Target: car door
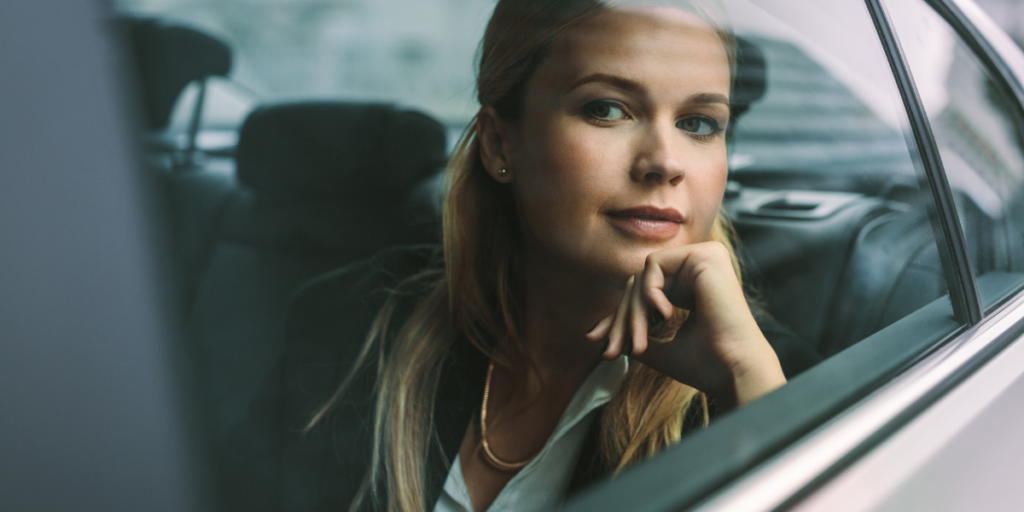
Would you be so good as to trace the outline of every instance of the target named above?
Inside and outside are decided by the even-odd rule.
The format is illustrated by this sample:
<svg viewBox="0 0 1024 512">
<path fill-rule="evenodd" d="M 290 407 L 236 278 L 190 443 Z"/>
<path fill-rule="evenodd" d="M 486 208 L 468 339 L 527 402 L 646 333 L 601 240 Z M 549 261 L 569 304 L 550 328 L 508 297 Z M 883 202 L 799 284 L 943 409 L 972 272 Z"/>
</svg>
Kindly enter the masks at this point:
<svg viewBox="0 0 1024 512">
<path fill-rule="evenodd" d="M 804 501 L 797 510 L 1012 510 L 1020 507 L 1019 477 L 1024 473 L 1024 447 L 1019 434 L 1024 394 L 1024 344 L 1017 339 L 1021 332 L 1021 228 L 1020 197 L 1024 166 L 1021 150 L 1021 117 L 1019 76 L 1013 71 L 1022 54 L 969 3 L 907 1 L 886 5 L 927 114 L 955 202 L 986 318 L 935 366 L 930 379 L 936 380 L 942 366 L 961 375 L 947 374 L 945 386 L 952 389 Z"/>
<path fill-rule="evenodd" d="M 195 476 L 203 472 L 202 440 L 189 421 L 195 411 L 182 381 L 172 313 L 168 308 L 171 283 L 157 248 L 161 224 L 150 185 L 138 168 L 117 47 L 110 44 L 105 5 L 97 1 L 0 2 L 0 211 L 0 510 L 206 511 L 206 488 Z"/>
</svg>

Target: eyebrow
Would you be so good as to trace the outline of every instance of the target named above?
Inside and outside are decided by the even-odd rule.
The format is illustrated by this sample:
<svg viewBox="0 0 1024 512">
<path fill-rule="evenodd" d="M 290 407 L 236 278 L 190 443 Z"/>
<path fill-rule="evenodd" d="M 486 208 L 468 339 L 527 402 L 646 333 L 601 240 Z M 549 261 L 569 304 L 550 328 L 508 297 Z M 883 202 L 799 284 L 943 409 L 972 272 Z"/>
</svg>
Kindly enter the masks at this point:
<svg viewBox="0 0 1024 512">
<path fill-rule="evenodd" d="M 602 73 L 594 73 L 583 77 L 573 83 L 569 88 L 570 91 L 575 89 L 585 84 L 595 82 L 602 82 L 627 91 L 637 93 L 644 92 L 645 88 L 638 82 L 621 77 Z"/>
<path fill-rule="evenodd" d="M 695 104 L 709 104 L 720 103 L 727 107 L 730 107 L 730 102 L 727 96 L 717 93 L 699 93 L 689 98 L 687 102 Z"/>
<path fill-rule="evenodd" d="M 594 73 L 583 77 L 572 83 L 568 90 L 573 90 L 587 83 L 598 82 L 606 83 L 613 86 L 631 93 L 641 93 L 645 92 L 645 87 L 638 82 L 623 77 L 602 73 Z M 727 107 L 730 106 L 729 98 L 725 95 L 718 93 L 698 93 L 688 98 L 686 103 L 705 105 L 719 103 Z"/>
</svg>

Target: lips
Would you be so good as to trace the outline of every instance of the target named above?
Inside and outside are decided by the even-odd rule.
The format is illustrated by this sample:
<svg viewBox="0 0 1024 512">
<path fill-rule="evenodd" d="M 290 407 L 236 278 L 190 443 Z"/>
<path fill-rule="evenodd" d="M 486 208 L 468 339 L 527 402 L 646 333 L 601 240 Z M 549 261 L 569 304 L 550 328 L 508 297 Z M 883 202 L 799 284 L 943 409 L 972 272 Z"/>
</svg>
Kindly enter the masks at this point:
<svg viewBox="0 0 1024 512">
<path fill-rule="evenodd" d="M 677 234 L 684 219 L 680 212 L 671 208 L 664 209 L 651 206 L 641 206 L 612 212 L 608 214 L 612 224 L 621 231 L 633 237 L 656 240 L 668 240 Z"/>
</svg>

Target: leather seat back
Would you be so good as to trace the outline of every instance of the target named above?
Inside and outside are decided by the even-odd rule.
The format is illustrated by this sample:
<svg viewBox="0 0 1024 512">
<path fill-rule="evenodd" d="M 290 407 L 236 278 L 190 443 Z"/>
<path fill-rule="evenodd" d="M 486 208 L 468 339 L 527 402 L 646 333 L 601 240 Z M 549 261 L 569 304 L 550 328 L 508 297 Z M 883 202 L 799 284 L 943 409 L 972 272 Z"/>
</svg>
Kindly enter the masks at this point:
<svg viewBox="0 0 1024 512">
<path fill-rule="evenodd" d="M 328 102 L 267 105 L 254 111 L 242 126 L 237 153 L 237 183 L 226 193 L 210 192 L 223 189 L 223 180 L 186 173 L 170 177 L 179 184 L 178 204 L 196 210 L 202 197 L 223 197 L 217 207 L 208 204 L 204 211 L 212 230 L 192 225 L 189 260 L 198 271 L 186 326 L 195 359 L 201 363 L 199 382 L 219 432 L 242 418 L 250 400 L 283 348 L 286 310 L 292 294 L 310 278 L 389 246 L 438 241 L 435 225 L 417 226 L 410 223 L 409 203 L 422 183 L 433 178 L 445 162 L 445 134 L 442 125 L 425 115 L 384 105 Z"/>
<path fill-rule="evenodd" d="M 932 229 L 926 212 L 922 208 L 909 211 L 893 211 L 872 220 L 859 231 L 839 279 L 824 334 L 819 345 L 819 352 L 827 358 L 889 325 L 947 293 L 945 281 Z"/>
</svg>

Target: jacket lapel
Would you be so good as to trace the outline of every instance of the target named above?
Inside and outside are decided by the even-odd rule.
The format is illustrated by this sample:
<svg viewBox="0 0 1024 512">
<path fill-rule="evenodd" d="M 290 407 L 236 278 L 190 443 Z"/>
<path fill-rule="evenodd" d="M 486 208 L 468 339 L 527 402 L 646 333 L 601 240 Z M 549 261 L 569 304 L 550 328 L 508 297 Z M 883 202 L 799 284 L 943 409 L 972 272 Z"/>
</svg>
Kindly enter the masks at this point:
<svg viewBox="0 0 1024 512">
<path fill-rule="evenodd" d="M 481 404 L 489 359 L 466 339 L 460 336 L 455 342 L 443 365 L 435 402 L 433 423 L 434 441 L 429 448 L 426 471 L 425 501 L 428 505 L 428 510 L 432 510 L 440 495 L 450 470 L 452 462 L 458 453 L 467 428 Z"/>
<path fill-rule="evenodd" d="M 569 497 L 588 487 L 595 482 L 609 475 L 612 469 L 600 451 L 600 430 L 601 418 L 606 406 L 603 405 L 590 414 L 596 414 L 591 422 L 585 438 L 578 458 L 574 466 L 570 481 L 569 488 L 567 493 Z"/>
</svg>

